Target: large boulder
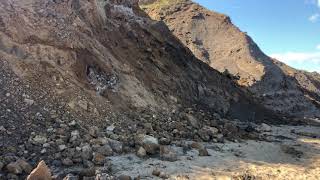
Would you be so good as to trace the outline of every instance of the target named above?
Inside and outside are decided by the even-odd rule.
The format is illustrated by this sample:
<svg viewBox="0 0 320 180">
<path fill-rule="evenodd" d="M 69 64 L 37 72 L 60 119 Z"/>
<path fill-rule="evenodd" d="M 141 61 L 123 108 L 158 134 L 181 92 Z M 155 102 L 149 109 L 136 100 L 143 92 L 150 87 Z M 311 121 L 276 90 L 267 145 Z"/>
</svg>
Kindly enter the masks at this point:
<svg viewBox="0 0 320 180">
<path fill-rule="evenodd" d="M 30 174 L 27 178 L 27 180 L 51 180 L 52 178 L 51 179 L 51 174 L 50 170 L 47 166 L 44 161 L 41 161 L 38 165 Z"/>
<path fill-rule="evenodd" d="M 146 151 L 147 153 L 152 155 L 157 153 L 158 151 L 160 146 L 157 138 L 147 135 L 141 134 L 137 136 L 135 141 L 136 143 L 136 145 L 142 146 Z"/>
</svg>

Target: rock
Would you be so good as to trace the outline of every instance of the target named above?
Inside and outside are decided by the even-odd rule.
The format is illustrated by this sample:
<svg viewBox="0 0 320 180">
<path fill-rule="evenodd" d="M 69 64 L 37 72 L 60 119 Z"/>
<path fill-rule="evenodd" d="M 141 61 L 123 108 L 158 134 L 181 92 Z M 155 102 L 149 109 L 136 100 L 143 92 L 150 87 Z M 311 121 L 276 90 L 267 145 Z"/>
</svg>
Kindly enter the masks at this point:
<svg viewBox="0 0 320 180">
<path fill-rule="evenodd" d="M 86 160 L 92 159 L 92 147 L 91 149 L 90 145 L 86 145 L 82 147 L 81 157 Z"/>
<path fill-rule="evenodd" d="M 81 177 L 90 177 L 95 176 L 96 169 L 94 168 L 85 168 L 87 169 L 82 169 L 79 174 Z"/>
<path fill-rule="evenodd" d="M 196 142 L 192 142 L 190 146 L 192 147 L 190 148 L 199 149 L 197 150 L 202 149 L 205 147 L 200 143 Z"/>
<path fill-rule="evenodd" d="M 75 126 L 76 125 L 76 121 L 74 120 L 72 121 L 67 125 L 71 126 Z"/>
<path fill-rule="evenodd" d="M 142 147 L 141 146 L 137 152 L 137 156 L 141 158 L 142 158 L 146 157 L 147 153 L 145 149 Z"/>
<path fill-rule="evenodd" d="M 7 131 L 5 127 L 4 126 L 0 126 L 0 132 L 6 132 Z"/>
<path fill-rule="evenodd" d="M 121 175 L 116 179 L 119 180 L 130 180 L 133 179 L 129 176 L 125 175 Z"/>
<path fill-rule="evenodd" d="M 291 146 L 287 145 L 281 145 L 281 150 L 285 153 L 289 154 L 294 157 L 301 158 L 303 156 L 303 152 L 298 150 Z"/>
<path fill-rule="evenodd" d="M 236 138 L 238 136 L 239 132 L 239 130 L 237 126 L 233 123 L 226 123 L 224 126 L 223 131 L 223 135 L 229 138 Z"/>
<path fill-rule="evenodd" d="M 156 176 L 160 176 L 161 171 L 157 169 L 155 169 L 152 171 L 152 175 Z"/>
<path fill-rule="evenodd" d="M 210 156 L 206 148 L 203 148 L 198 150 L 199 152 L 199 156 Z"/>
<path fill-rule="evenodd" d="M 96 151 L 101 154 L 105 156 L 112 156 L 113 155 L 113 151 L 111 147 L 109 146 L 111 145 L 105 144 L 104 146 L 98 147 Z"/>
<path fill-rule="evenodd" d="M 95 126 L 91 126 L 89 129 L 89 134 L 93 137 L 97 137 L 99 130 L 99 128 Z"/>
<path fill-rule="evenodd" d="M 177 154 L 173 149 L 168 146 L 160 146 L 160 158 L 163 160 L 173 162 L 178 160 L 178 158 Z"/>
<path fill-rule="evenodd" d="M 103 154 L 98 153 L 94 153 L 93 158 L 93 160 L 91 160 L 95 163 L 93 164 L 99 165 L 103 165 L 105 161 L 105 156 L 101 155 Z"/>
<path fill-rule="evenodd" d="M 51 179 L 51 174 L 50 170 L 47 166 L 44 161 L 41 161 L 38 165 L 30 174 L 27 178 L 27 180 L 51 180 L 52 178 Z"/>
<path fill-rule="evenodd" d="M 32 170 L 33 169 L 31 165 L 27 162 L 21 159 L 17 160 L 16 162 L 21 168 L 24 172 L 29 174 Z"/>
<path fill-rule="evenodd" d="M 122 153 L 123 151 L 123 146 L 122 142 L 110 139 L 108 139 L 109 144 L 113 151 L 117 153 Z"/>
<path fill-rule="evenodd" d="M 68 148 L 67 147 L 67 146 L 63 144 L 61 145 L 58 146 L 58 147 L 60 151 L 62 151 Z"/>
<path fill-rule="evenodd" d="M 6 168 L 9 173 L 16 174 L 20 174 L 22 173 L 22 169 L 19 165 L 18 163 L 14 162 L 10 163 L 6 166 Z"/>
<path fill-rule="evenodd" d="M 159 176 L 160 178 L 164 179 L 168 179 L 169 178 L 169 174 L 168 176 L 165 172 L 161 172 Z"/>
<path fill-rule="evenodd" d="M 159 149 L 160 146 L 157 139 L 153 137 L 148 135 L 143 135 L 141 134 L 136 137 L 136 144 L 141 145 L 145 149 L 148 154 L 152 154 L 152 155 L 157 153 Z"/>
<path fill-rule="evenodd" d="M 200 129 L 198 133 L 202 140 L 207 142 L 212 138 L 213 138 L 217 135 L 219 131 L 218 129 L 214 127 L 204 126 L 204 127 Z"/>
<path fill-rule="evenodd" d="M 0 161 L 0 172 L 4 166 L 4 163 Z"/>
<path fill-rule="evenodd" d="M 73 136 L 77 137 L 80 137 L 80 132 L 77 130 L 75 130 L 71 132 L 71 136 L 75 137 Z"/>
<path fill-rule="evenodd" d="M 33 142 L 36 144 L 41 144 L 41 145 L 47 142 L 47 137 L 39 135 L 37 135 L 37 136 L 33 138 Z"/>
<path fill-rule="evenodd" d="M 186 114 L 186 117 L 189 124 L 193 127 L 197 129 L 199 128 L 199 124 L 197 119 L 192 115 L 190 114 Z"/>
<path fill-rule="evenodd" d="M 151 123 L 145 123 L 144 125 L 144 129 L 145 129 L 147 133 L 153 133 L 154 131 Z"/>
<path fill-rule="evenodd" d="M 24 99 L 24 102 L 28 105 L 30 106 L 34 104 L 34 100 L 28 99 Z"/>
<path fill-rule="evenodd" d="M 62 160 L 62 164 L 66 166 L 72 166 L 73 164 L 73 162 L 70 158 L 66 158 Z"/>
<path fill-rule="evenodd" d="M 272 130 L 271 126 L 268 125 L 264 123 L 263 123 L 258 127 L 257 131 L 258 129 L 258 132 L 271 132 Z"/>
<path fill-rule="evenodd" d="M 112 126 L 108 126 L 106 129 L 108 133 L 109 132 L 113 133 L 113 132 L 115 128 L 115 126 L 114 125 L 110 125 Z"/>
<path fill-rule="evenodd" d="M 72 174 L 68 174 L 63 180 L 79 180 L 79 177 Z"/>
<path fill-rule="evenodd" d="M 165 137 L 161 138 L 160 137 L 159 144 L 164 145 L 170 145 L 171 141 L 170 138 L 163 138 Z"/>
</svg>

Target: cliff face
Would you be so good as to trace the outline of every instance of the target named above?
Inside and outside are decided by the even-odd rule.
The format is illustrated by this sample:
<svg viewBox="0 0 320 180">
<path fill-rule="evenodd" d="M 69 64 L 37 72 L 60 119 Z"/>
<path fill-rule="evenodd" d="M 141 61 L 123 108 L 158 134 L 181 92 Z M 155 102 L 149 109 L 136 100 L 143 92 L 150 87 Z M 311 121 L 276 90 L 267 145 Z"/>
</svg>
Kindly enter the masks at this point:
<svg viewBox="0 0 320 180">
<path fill-rule="evenodd" d="M 163 23 L 151 20 L 138 6 L 136 1 L 102 0 L 84 1 L 78 0 L 66 1 L 26 0 L 0 1 L 0 71 L 1 77 L 0 88 L 0 121 L 3 126 L 15 133 L 1 136 L 2 147 L 26 142 L 31 132 L 35 131 L 46 133 L 46 129 L 75 120 L 83 126 L 96 125 L 103 127 L 114 122 L 124 129 L 118 132 L 127 133 L 132 137 L 132 133 L 129 129 L 132 125 L 141 123 L 141 119 L 155 123 L 157 127 L 167 129 L 169 133 L 176 127 L 165 124 L 182 121 L 184 109 L 192 107 L 197 111 L 202 110 L 209 114 L 218 113 L 223 117 L 254 121 L 262 120 L 279 122 L 279 118 L 252 100 L 251 96 L 246 94 L 227 77 L 195 58 L 189 50 L 175 38 Z M 166 114 L 160 117 L 156 113 Z M 148 118 L 141 118 L 145 113 Z M 153 113 L 150 117 L 147 112 Z M 1 152 L 7 151 L 1 148 Z"/>
<path fill-rule="evenodd" d="M 197 4 L 187 0 L 168 1 L 166 0 L 159 0 L 152 3 L 144 3 L 140 2 L 141 7 L 154 19 L 164 21 L 175 36 L 193 52 L 195 56 L 215 69 L 221 72 L 227 71 L 236 77 L 238 84 L 246 88 L 268 108 L 284 114 L 291 115 L 298 117 L 313 116 L 319 116 L 319 82 L 304 72 L 295 70 L 291 68 L 290 72 L 284 66 L 280 66 L 278 61 L 272 59 L 263 53 L 250 37 L 245 33 L 241 32 L 237 27 L 233 25 L 229 17 L 206 9 Z"/>
</svg>

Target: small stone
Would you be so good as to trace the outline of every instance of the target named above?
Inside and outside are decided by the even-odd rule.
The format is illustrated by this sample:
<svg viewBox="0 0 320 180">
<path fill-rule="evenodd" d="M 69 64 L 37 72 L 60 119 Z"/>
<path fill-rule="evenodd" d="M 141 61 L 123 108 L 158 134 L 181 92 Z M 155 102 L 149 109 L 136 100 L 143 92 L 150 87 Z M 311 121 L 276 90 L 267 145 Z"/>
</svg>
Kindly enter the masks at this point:
<svg viewBox="0 0 320 180">
<path fill-rule="evenodd" d="M 37 135 L 37 136 L 33 138 L 33 142 L 36 144 L 43 144 L 47 142 L 47 138 L 45 136 Z"/>
<path fill-rule="evenodd" d="M 68 174 L 63 180 L 79 180 L 79 177 L 72 174 Z"/>
<path fill-rule="evenodd" d="M 105 161 L 105 156 L 101 155 L 103 154 L 98 153 L 94 153 L 93 158 L 93 162 L 97 165 L 103 165 Z"/>
<path fill-rule="evenodd" d="M 30 106 L 34 104 L 34 100 L 28 99 L 24 99 L 24 102 L 28 105 Z"/>
<path fill-rule="evenodd" d="M 210 156 L 206 148 L 203 148 L 198 150 L 199 152 L 199 156 Z"/>
<path fill-rule="evenodd" d="M 121 175 L 116 179 L 121 180 L 130 180 L 133 179 L 129 176 L 125 175 Z"/>
<path fill-rule="evenodd" d="M 205 147 L 203 145 L 197 142 L 192 142 L 191 147 L 195 149 L 199 149 L 197 150 L 202 149 Z"/>
<path fill-rule="evenodd" d="M 173 162 L 178 160 L 178 157 L 176 153 L 173 149 L 168 146 L 160 146 L 160 158 L 163 160 Z"/>
<path fill-rule="evenodd" d="M 9 97 L 11 94 L 10 93 L 6 93 L 6 97 Z"/>
<path fill-rule="evenodd" d="M 10 173 L 17 174 L 21 174 L 22 172 L 22 168 L 15 162 L 11 162 L 13 163 L 9 163 L 6 167 L 7 171 Z"/>
<path fill-rule="evenodd" d="M 90 145 L 86 145 L 82 147 L 82 150 L 81 157 L 86 160 L 92 159 L 92 147 L 91 149 Z"/>
<path fill-rule="evenodd" d="M 100 153 L 105 156 L 112 156 L 113 155 L 113 151 L 111 147 L 107 144 L 103 146 L 97 148 L 97 152 Z"/>
<path fill-rule="evenodd" d="M 42 149 L 40 153 L 43 154 L 44 154 L 48 151 L 46 149 Z"/>
<path fill-rule="evenodd" d="M 155 169 L 152 171 L 152 175 L 156 176 L 160 176 L 161 172 L 159 169 Z"/>
<path fill-rule="evenodd" d="M 160 137 L 159 143 L 162 145 L 170 145 L 171 141 L 169 138 L 163 138 L 165 137 L 161 138 Z"/>
<path fill-rule="evenodd" d="M 0 161 L 0 172 L 4 166 L 4 163 Z"/>
<path fill-rule="evenodd" d="M 63 144 L 58 146 L 60 151 L 62 151 L 66 149 L 67 147 L 67 146 Z"/>
<path fill-rule="evenodd" d="M 119 141 L 114 140 L 110 139 L 108 141 L 110 146 L 114 152 L 115 151 L 117 153 L 122 153 L 123 151 L 123 144 Z"/>
<path fill-rule="evenodd" d="M 77 130 L 75 130 L 71 132 L 71 136 L 79 137 L 80 136 L 80 132 Z"/>
<path fill-rule="evenodd" d="M 90 177 L 95 176 L 96 169 L 94 168 L 85 168 L 87 169 L 82 169 L 79 174 L 79 175 L 83 177 L 83 176 Z"/>
<path fill-rule="evenodd" d="M 190 114 L 186 114 L 186 117 L 188 121 L 191 126 L 197 129 L 199 128 L 199 124 L 197 119 L 192 115 Z"/>
<path fill-rule="evenodd" d="M 113 132 L 115 128 L 115 126 L 113 125 L 109 126 L 108 126 L 106 130 L 108 131 L 106 132 Z"/>
<path fill-rule="evenodd" d="M 168 179 L 169 177 L 169 175 L 165 174 L 167 173 L 161 172 L 159 176 L 160 178 L 164 179 Z"/>
<path fill-rule="evenodd" d="M 98 131 L 99 133 L 99 128 L 95 126 L 91 126 L 89 129 L 89 134 L 93 137 L 97 137 Z"/>
<path fill-rule="evenodd" d="M 141 146 L 137 152 L 137 156 L 141 158 L 142 158 L 146 157 L 147 153 L 145 149 L 142 147 Z"/>
<path fill-rule="evenodd" d="M 259 128 L 258 126 L 258 131 L 263 132 L 271 132 L 272 130 L 271 126 L 268 125 L 264 123 L 263 122 Z"/>
<path fill-rule="evenodd" d="M 6 132 L 7 131 L 5 127 L 4 129 L 4 126 L 0 126 L 0 132 Z"/>
<path fill-rule="evenodd" d="M 62 160 L 62 164 L 66 166 L 72 166 L 73 164 L 73 162 L 70 158 L 66 158 Z"/>
<path fill-rule="evenodd" d="M 43 147 L 46 148 L 50 147 L 50 144 L 49 143 L 45 143 L 44 142 Z"/>
<path fill-rule="evenodd" d="M 200 129 L 198 133 L 202 140 L 208 142 L 209 140 L 217 135 L 219 131 L 218 129 L 214 127 L 204 126 L 204 127 Z"/>
<path fill-rule="evenodd" d="M 76 125 L 76 121 L 74 120 L 72 121 L 67 125 L 71 126 L 75 126 Z"/>
</svg>

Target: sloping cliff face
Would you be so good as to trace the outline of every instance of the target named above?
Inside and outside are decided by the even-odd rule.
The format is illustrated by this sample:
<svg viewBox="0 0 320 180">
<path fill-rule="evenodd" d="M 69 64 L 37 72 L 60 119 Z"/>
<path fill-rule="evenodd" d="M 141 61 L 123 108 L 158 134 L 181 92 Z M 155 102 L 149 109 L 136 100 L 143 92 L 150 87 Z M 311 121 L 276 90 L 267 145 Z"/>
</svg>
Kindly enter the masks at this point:
<svg viewBox="0 0 320 180">
<path fill-rule="evenodd" d="M 318 86 L 319 82 L 306 73 L 292 69 L 290 74 L 283 66 L 279 66 L 277 61 L 272 59 L 263 53 L 250 37 L 245 33 L 240 31 L 237 27 L 233 25 L 229 17 L 215 12 L 210 11 L 189 0 L 177 0 L 175 1 L 161 0 L 145 2 L 139 2 L 142 7 L 153 19 L 162 20 L 166 23 L 175 36 L 179 38 L 195 55 L 195 56 L 215 69 L 221 72 L 231 73 L 236 79 L 238 84 L 246 88 L 268 108 L 278 112 L 298 117 L 319 116 L 319 90 Z"/>
<path fill-rule="evenodd" d="M 67 1 L 59 0 L 48 1 L 44 0 L 12 1 L 0 1 L 0 73 L 1 77 L 0 102 L 1 125 L 13 132 L 0 137 L 2 147 L 28 142 L 31 132 L 44 133 L 48 129 L 70 123 L 74 120 L 84 127 L 94 125 L 102 127 L 115 123 L 121 128 L 118 132 L 133 137 L 131 127 L 143 122 L 151 122 L 162 131 L 167 130 L 171 133 L 175 127 L 167 124 L 177 122 L 185 122 L 184 109 L 192 107 L 196 112 L 210 114 L 218 113 L 223 117 L 254 121 L 264 120 L 279 121 L 278 117 L 251 100 L 251 97 L 243 92 L 229 79 L 194 57 L 192 53 L 175 38 L 163 23 L 152 20 L 142 12 L 135 1 L 103 0 L 82 1 L 78 0 Z M 210 120 L 218 116 L 209 116 Z M 0 152 L 8 152 L 5 148 Z M 206 120 L 201 115 L 200 120 Z"/>
</svg>

